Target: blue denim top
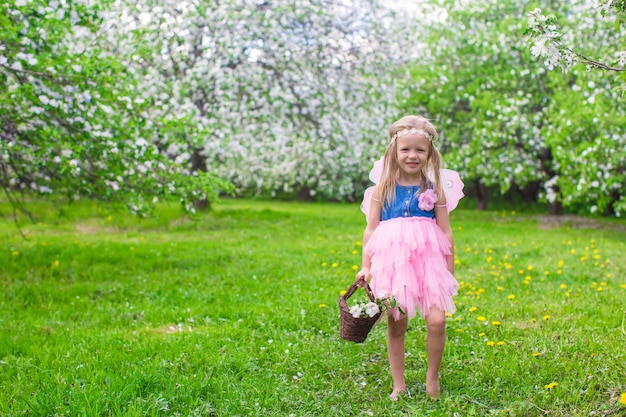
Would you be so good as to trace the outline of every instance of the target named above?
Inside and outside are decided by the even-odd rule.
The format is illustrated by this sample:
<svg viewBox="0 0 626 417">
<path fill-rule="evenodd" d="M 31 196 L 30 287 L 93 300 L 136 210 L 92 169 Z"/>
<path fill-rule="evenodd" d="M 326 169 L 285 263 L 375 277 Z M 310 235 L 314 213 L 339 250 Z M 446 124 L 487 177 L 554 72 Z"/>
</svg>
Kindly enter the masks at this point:
<svg viewBox="0 0 626 417">
<path fill-rule="evenodd" d="M 394 203 L 389 207 L 385 204 L 384 204 L 381 215 L 381 221 L 402 217 L 425 217 L 433 219 L 435 218 L 434 210 L 424 211 L 418 208 L 418 199 L 416 195 L 420 187 L 418 186 L 403 186 L 396 183 L 396 197 Z"/>
</svg>

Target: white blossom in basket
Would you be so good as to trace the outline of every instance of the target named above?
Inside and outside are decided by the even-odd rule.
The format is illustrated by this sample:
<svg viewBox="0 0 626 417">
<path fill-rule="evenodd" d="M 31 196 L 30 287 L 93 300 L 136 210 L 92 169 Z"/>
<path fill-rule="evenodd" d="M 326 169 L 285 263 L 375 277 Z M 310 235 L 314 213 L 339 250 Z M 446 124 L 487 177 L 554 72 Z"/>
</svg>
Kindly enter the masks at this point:
<svg viewBox="0 0 626 417">
<path fill-rule="evenodd" d="M 358 318 L 361 317 L 362 311 L 361 306 L 357 304 L 351 307 L 349 312 L 354 318 Z"/>
<path fill-rule="evenodd" d="M 366 313 L 368 317 L 372 317 L 379 313 L 380 313 L 380 309 L 378 305 L 375 302 L 371 302 L 365 305 L 365 313 Z"/>
<path fill-rule="evenodd" d="M 366 318 L 373 317 L 381 312 L 386 310 L 389 308 L 398 308 L 401 314 L 405 314 L 403 309 L 398 304 L 394 296 L 385 294 L 384 294 L 373 301 L 366 299 L 355 304 L 351 307 L 349 311 L 352 316 L 356 318 Z"/>
</svg>

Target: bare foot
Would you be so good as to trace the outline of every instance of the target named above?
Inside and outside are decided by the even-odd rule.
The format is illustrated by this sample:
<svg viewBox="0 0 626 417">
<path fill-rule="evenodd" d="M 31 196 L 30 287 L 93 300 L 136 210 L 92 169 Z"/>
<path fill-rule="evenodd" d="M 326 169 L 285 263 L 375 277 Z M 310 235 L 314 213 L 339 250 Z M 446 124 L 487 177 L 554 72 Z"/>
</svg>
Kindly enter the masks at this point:
<svg viewBox="0 0 626 417">
<path fill-rule="evenodd" d="M 426 387 L 426 393 L 429 398 L 430 396 L 430 399 L 435 400 L 439 399 L 441 395 L 440 386 L 438 381 L 430 383 L 427 382 Z"/>
<path fill-rule="evenodd" d="M 392 392 L 389 397 L 392 401 L 398 401 L 400 395 L 406 393 L 406 386 L 404 389 L 400 389 L 394 388 Z"/>
</svg>

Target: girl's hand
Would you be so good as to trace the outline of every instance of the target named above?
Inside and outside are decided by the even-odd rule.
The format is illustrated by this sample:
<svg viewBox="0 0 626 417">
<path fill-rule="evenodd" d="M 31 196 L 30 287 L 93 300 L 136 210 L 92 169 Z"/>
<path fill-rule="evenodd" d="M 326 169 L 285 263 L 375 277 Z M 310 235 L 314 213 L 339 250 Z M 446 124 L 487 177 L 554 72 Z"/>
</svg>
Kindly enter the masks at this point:
<svg viewBox="0 0 626 417">
<path fill-rule="evenodd" d="M 366 285 L 371 277 L 369 268 L 362 268 L 356 275 L 356 280 L 358 280 L 363 279 Z"/>
</svg>

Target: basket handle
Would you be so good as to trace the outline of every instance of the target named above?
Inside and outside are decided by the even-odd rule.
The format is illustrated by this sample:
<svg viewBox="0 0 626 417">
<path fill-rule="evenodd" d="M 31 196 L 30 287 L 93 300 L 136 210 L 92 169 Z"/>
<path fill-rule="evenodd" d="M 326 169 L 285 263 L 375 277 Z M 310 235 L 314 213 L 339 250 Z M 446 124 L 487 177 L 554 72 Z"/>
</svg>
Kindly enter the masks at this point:
<svg viewBox="0 0 626 417">
<path fill-rule="evenodd" d="M 366 294 L 371 302 L 375 301 L 375 297 L 369 285 L 364 278 L 359 278 L 350 286 L 346 292 L 342 297 L 346 300 L 354 294 L 359 287 L 364 287 Z"/>
</svg>

